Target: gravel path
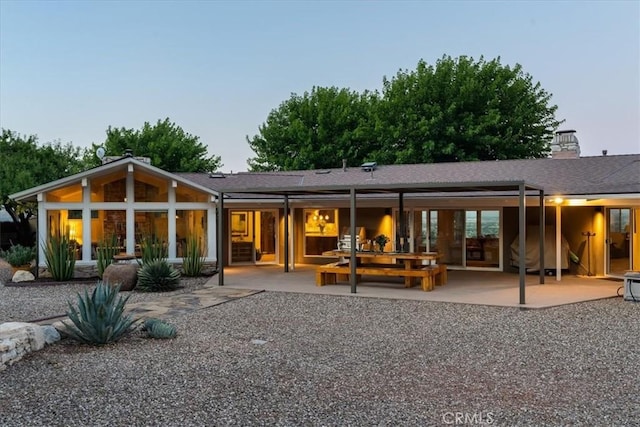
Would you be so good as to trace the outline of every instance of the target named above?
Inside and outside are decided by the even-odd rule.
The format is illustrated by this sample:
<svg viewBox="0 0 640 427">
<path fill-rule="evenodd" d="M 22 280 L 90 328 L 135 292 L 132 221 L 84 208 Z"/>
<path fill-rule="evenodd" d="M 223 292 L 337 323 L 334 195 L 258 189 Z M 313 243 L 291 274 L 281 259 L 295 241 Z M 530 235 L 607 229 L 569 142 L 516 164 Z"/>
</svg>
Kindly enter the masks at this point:
<svg viewBox="0 0 640 427">
<path fill-rule="evenodd" d="M 143 425 L 191 426 L 314 425 L 455 425 L 456 417 L 467 425 L 580 425 L 599 426 L 636 424 L 640 418 L 640 382 L 636 371 L 640 365 L 639 304 L 610 299 L 543 310 L 527 310 L 427 302 L 279 293 L 263 293 L 172 319 L 180 331 L 177 338 L 166 341 L 145 339 L 137 333 L 114 345 L 96 349 L 64 341 L 33 354 L 0 373 L 0 425 L 84 426 L 89 425 L 120 426 Z"/>
</svg>

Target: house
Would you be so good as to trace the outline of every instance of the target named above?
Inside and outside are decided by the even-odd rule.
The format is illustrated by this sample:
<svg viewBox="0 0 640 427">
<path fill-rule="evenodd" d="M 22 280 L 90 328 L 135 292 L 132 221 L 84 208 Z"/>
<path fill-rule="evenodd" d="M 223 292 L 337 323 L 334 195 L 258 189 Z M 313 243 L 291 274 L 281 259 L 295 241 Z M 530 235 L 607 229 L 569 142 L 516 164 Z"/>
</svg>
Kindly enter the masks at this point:
<svg viewBox="0 0 640 427">
<path fill-rule="evenodd" d="M 540 247 L 553 253 L 544 268 L 552 268 L 559 280 L 563 268 L 574 274 L 620 277 L 629 269 L 640 270 L 640 154 L 580 157 L 577 140 L 571 131 L 556 134 L 551 158 L 430 164 L 386 165 L 369 164 L 322 170 L 257 173 L 169 173 L 129 155 L 84 172 L 12 195 L 13 199 L 38 201 L 38 232 L 41 243 L 56 227 L 67 226 L 78 247 L 78 268 L 95 266 L 98 241 L 114 234 L 121 251 L 134 254 L 145 236 L 152 236 L 166 242 L 170 261 L 180 264 L 183 244 L 188 236 L 197 236 L 207 248 L 207 261 L 228 265 L 274 263 L 291 269 L 296 263 L 317 264 L 329 262 L 322 254 L 351 238 L 362 249 L 379 233 L 392 237 L 386 248 L 390 251 L 438 251 L 450 269 L 516 271 L 511 245 L 522 234 L 544 241 L 543 230 L 551 231 L 551 243 Z M 563 238 L 576 256 L 573 263 L 567 261 L 567 253 L 561 250 Z M 352 233 L 350 225 L 355 216 L 356 233 Z M 40 266 L 44 267 L 44 257 L 40 249 Z"/>
</svg>

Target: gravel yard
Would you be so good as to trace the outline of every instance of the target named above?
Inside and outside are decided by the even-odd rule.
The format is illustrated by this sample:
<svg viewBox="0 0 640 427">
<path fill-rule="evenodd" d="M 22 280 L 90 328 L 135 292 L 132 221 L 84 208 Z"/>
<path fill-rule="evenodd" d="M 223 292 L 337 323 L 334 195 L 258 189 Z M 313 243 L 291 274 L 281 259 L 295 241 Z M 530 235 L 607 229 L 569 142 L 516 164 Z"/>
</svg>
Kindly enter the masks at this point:
<svg viewBox="0 0 640 427">
<path fill-rule="evenodd" d="M 75 304 L 77 300 L 77 293 L 84 294 L 85 290 L 90 291 L 96 286 L 97 280 L 89 284 L 71 284 L 44 286 L 0 286 L 0 323 L 20 321 L 25 322 L 65 314 L 68 308 L 67 300 Z M 130 295 L 129 302 L 149 301 L 158 298 L 180 293 L 189 292 L 202 287 L 210 277 L 187 278 L 183 277 L 180 282 L 181 288 L 175 291 L 162 293 L 127 292 L 122 295 Z"/>
<path fill-rule="evenodd" d="M 64 341 L 33 354 L 0 373 L 0 424 L 9 426 L 30 425 L 56 426 L 205 425 L 463 425 L 615 425 L 635 425 L 640 417 L 638 368 L 640 364 L 638 305 L 617 298 L 540 310 L 529 310 L 428 302 L 266 292 L 172 319 L 180 331 L 177 338 L 167 341 L 144 339 L 138 332 L 114 345 L 96 349 Z M 5 298 L 20 295 L 7 288 L 1 289 L 3 320 L 39 316 L 25 309 L 11 309 L 7 319 Z M 55 290 L 55 304 L 66 302 L 61 288 Z M 38 299 L 54 301 L 45 292 L 36 294 Z"/>
</svg>

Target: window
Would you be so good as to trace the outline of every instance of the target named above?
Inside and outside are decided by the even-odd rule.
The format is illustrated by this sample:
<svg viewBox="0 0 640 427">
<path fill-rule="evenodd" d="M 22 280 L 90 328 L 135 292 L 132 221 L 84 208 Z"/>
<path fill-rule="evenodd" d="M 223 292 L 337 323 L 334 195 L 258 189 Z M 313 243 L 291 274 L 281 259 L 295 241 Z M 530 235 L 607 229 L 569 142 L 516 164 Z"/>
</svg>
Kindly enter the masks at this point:
<svg viewBox="0 0 640 427">
<path fill-rule="evenodd" d="M 305 209 L 303 213 L 305 221 L 304 224 L 304 243 L 306 256 L 321 256 L 323 252 L 336 249 L 338 244 L 338 209 Z"/>
</svg>

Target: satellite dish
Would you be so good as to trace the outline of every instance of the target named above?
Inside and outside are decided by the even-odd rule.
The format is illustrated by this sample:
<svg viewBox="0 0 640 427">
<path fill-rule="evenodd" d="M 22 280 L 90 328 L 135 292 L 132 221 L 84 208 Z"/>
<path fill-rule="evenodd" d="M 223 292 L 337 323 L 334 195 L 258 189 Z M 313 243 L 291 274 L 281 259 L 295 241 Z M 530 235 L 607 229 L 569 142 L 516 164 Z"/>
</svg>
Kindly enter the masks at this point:
<svg viewBox="0 0 640 427">
<path fill-rule="evenodd" d="M 95 154 L 101 160 L 103 159 L 106 153 L 104 147 L 98 147 Z"/>
</svg>

